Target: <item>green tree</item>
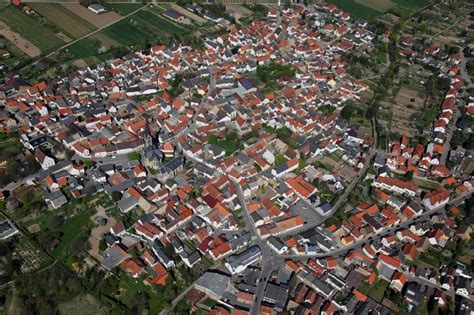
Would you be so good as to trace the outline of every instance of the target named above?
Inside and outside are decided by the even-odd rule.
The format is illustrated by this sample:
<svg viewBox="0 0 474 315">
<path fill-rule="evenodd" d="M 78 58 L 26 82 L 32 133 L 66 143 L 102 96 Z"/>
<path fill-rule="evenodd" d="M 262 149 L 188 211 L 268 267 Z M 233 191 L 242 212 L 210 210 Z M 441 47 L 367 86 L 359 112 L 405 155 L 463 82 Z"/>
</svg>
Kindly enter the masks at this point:
<svg viewBox="0 0 474 315">
<path fill-rule="evenodd" d="M 92 167 L 94 165 L 94 161 L 90 159 L 86 159 L 85 161 L 84 159 L 84 166 L 88 168 Z"/>
<path fill-rule="evenodd" d="M 134 161 L 136 160 L 140 160 L 140 154 L 137 152 L 135 151 L 128 154 L 128 156 L 129 160 Z"/>
<path fill-rule="evenodd" d="M 112 194 L 112 199 L 114 202 L 118 202 L 122 197 L 122 194 L 118 191 L 114 191 Z"/>
</svg>

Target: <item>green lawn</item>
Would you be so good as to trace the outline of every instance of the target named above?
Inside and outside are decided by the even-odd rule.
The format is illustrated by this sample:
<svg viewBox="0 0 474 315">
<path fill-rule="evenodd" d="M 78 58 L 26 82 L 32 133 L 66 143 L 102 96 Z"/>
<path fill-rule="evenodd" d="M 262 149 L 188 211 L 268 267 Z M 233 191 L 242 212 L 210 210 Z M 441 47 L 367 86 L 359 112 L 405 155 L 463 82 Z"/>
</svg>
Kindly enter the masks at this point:
<svg viewBox="0 0 474 315">
<path fill-rule="evenodd" d="M 389 285 L 389 282 L 379 279 L 371 286 L 366 282 L 364 281 L 358 288 L 359 291 L 366 295 L 367 295 L 379 303 L 381 302 L 384 297 L 385 290 L 386 290 Z"/>
<path fill-rule="evenodd" d="M 118 22 L 103 30 L 103 33 L 110 37 L 112 39 L 118 42 L 123 45 L 130 45 L 135 44 L 142 43 L 150 39 L 150 36 L 139 28 L 130 22 L 130 19 L 125 19 Z"/>
<path fill-rule="evenodd" d="M 57 37 L 53 31 L 39 23 L 37 19 L 31 18 L 24 14 L 17 7 L 9 6 L 1 10 L 0 15 L 0 19 L 6 22 L 12 30 L 22 35 L 24 38 L 29 40 L 43 52 L 48 52 L 64 44 L 64 42 Z"/>
<path fill-rule="evenodd" d="M 427 179 L 416 177 L 413 178 L 414 183 L 420 187 L 420 188 L 431 189 L 436 189 L 440 187 L 442 185 L 438 182 Z"/>
<path fill-rule="evenodd" d="M 84 211 L 67 220 L 60 228 L 59 230 L 64 233 L 60 243 L 58 247 L 53 250 L 52 254 L 57 257 L 65 252 L 76 238 L 82 233 L 84 227 L 85 227 L 91 222 L 90 220 L 91 212 L 87 211 Z"/>
<path fill-rule="evenodd" d="M 227 135 L 225 139 L 219 139 L 214 135 L 209 136 L 208 141 L 208 142 L 217 146 L 218 146 L 224 150 L 227 156 L 231 155 L 233 153 L 240 148 L 241 144 L 240 138 L 238 136 L 235 132 L 232 132 Z"/>
<path fill-rule="evenodd" d="M 274 161 L 275 166 L 277 166 L 287 162 L 287 159 L 281 154 L 277 154 L 275 158 L 275 163 Z"/>
</svg>

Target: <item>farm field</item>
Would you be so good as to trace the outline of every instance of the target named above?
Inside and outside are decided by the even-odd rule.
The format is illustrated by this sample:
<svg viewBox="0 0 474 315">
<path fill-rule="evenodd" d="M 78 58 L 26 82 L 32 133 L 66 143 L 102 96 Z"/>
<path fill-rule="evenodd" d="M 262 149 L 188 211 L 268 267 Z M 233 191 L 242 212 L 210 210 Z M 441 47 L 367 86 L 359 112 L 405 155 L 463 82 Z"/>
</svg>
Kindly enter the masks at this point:
<svg viewBox="0 0 474 315">
<path fill-rule="evenodd" d="M 172 35 L 183 35 L 186 31 L 182 28 L 168 21 L 163 18 L 158 16 L 158 15 L 146 10 L 142 10 L 134 14 L 133 17 L 136 18 L 143 23 L 147 24 L 151 27 L 159 34 L 163 32 Z"/>
<path fill-rule="evenodd" d="M 110 11 L 114 11 L 118 13 L 123 16 L 127 15 L 140 8 L 144 5 L 140 3 L 108 3 L 104 6 Z"/>
<path fill-rule="evenodd" d="M 78 41 L 64 49 L 66 50 L 72 55 L 76 58 L 85 58 L 97 54 L 98 47 L 96 45 L 92 40 L 88 38 L 84 38 L 84 39 Z"/>
<path fill-rule="evenodd" d="M 18 33 L 14 31 L 4 22 L 0 20 L 0 34 L 4 36 L 8 40 L 14 44 L 17 48 L 30 57 L 35 57 L 41 55 L 41 50 L 28 40 L 24 38 Z"/>
<path fill-rule="evenodd" d="M 337 5 L 341 9 L 346 11 L 354 18 L 376 19 L 377 18 L 389 10 L 397 14 L 404 14 L 422 7 L 428 4 L 429 0 L 358 0 L 328 0 L 328 2 Z"/>
<path fill-rule="evenodd" d="M 71 11 L 60 5 L 55 4 L 39 3 L 32 3 L 31 6 L 34 10 L 54 24 L 68 35 L 74 38 L 78 38 L 83 36 L 91 32 L 97 28 L 90 23 L 76 15 Z"/>
<path fill-rule="evenodd" d="M 130 45 L 144 42 L 151 38 L 147 33 L 143 32 L 133 24 L 131 23 L 129 19 L 124 19 L 103 30 L 100 34 L 103 34 L 108 37 L 122 45 Z"/>
<path fill-rule="evenodd" d="M 39 23 L 36 19 L 28 17 L 17 8 L 12 6 L 8 6 L 0 11 L 0 20 L 2 20 L 15 32 L 22 35 L 21 37 L 30 42 L 43 52 L 48 52 L 64 44 L 64 43 L 53 31 Z M 28 50 L 24 50 L 28 55 L 37 53 L 32 50 L 28 54 Z M 26 43 L 21 46 L 25 47 Z"/>
<path fill-rule="evenodd" d="M 91 39 L 100 41 L 102 47 L 103 46 L 104 46 L 109 49 L 111 46 L 118 47 L 121 45 L 118 42 L 110 38 L 104 34 L 99 32 L 100 33 L 96 33 L 89 37 Z"/>
<path fill-rule="evenodd" d="M 61 5 L 81 18 L 85 20 L 93 25 L 98 28 L 103 27 L 111 23 L 120 19 L 122 17 L 118 13 L 114 12 L 107 12 L 99 15 L 95 14 L 91 11 L 85 7 L 78 3 L 63 3 Z"/>
<path fill-rule="evenodd" d="M 375 10 L 379 12 L 383 13 L 392 8 L 396 6 L 397 4 L 389 0 L 382 1 L 378 0 L 355 0 L 355 2 L 356 2 L 367 7 Z"/>
</svg>

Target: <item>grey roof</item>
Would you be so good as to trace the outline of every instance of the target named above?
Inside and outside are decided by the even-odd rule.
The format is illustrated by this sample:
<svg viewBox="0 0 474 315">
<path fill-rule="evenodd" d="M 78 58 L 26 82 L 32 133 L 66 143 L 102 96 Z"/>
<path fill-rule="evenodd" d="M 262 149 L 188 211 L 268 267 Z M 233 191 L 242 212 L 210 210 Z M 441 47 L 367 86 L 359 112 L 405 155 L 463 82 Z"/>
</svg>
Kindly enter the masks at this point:
<svg viewBox="0 0 474 315">
<path fill-rule="evenodd" d="M 133 208 L 138 205 L 138 199 L 132 196 L 127 196 L 129 197 L 122 198 L 117 204 L 118 208 L 123 212 L 127 212 Z"/>
<path fill-rule="evenodd" d="M 157 241 L 159 240 L 155 240 L 152 244 L 151 247 L 153 251 L 157 257 L 160 261 L 162 263 L 165 265 L 169 265 L 168 264 L 173 261 L 166 255 L 162 249 L 161 244 Z"/>
<path fill-rule="evenodd" d="M 126 255 L 121 251 L 114 247 L 111 247 L 106 250 L 105 254 L 105 258 L 102 262 L 102 266 L 103 265 L 105 269 L 110 270 L 115 267 L 119 265 L 120 263 L 126 259 L 127 255 Z"/>
<path fill-rule="evenodd" d="M 269 303 L 274 304 L 277 309 L 282 310 L 284 307 L 287 301 L 288 295 L 288 288 L 280 286 L 277 285 L 272 283 L 268 283 L 265 291 L 263 299 L 264 301 Z"/>
<path fill-rule="evenodd" d="M 279 239 L 274 236 L 270 236 L 267 241 L 273 246 L 279 250 L 282 250 L 285 246 L 285 244 Z"/>
<path fill-rule="evenodd" d="M 239 266 L 242 265 L 247 265 L 251 263 L 260 257 L 262 253 L 261 252 L 260 248 L 257 246 L 253 246 L 237 255 L 230 256 L 228 260 L 228 264 L 235 269 Z"/>
<path fill-rule="evenodd" d="M 201 276 L 196 282 L 196 285 L 206 289 L 218 296 L 222 296 L 228 287 L 230 282 L 230 277 L 226 275 L 215 272 L 208 271 Z"/>
</svg>

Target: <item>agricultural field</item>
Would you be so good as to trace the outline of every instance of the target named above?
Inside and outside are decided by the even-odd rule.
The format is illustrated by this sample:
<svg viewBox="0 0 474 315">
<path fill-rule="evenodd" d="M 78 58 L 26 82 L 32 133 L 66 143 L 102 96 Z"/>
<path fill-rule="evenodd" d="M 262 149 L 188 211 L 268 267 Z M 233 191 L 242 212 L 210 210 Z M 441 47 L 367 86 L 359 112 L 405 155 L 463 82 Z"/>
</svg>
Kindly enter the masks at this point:
<svg viewBox="0 0 474 315">
<path fill-rule="evenodd" d="M 139 3 L 106 3 L 105 5 L 106 9 L 110 11 L 114 11 L 123 16 L 127 15 L 137 10 L 142 7 L 143 7 L 143 4 Z"/>
<path fill-rule="evenodd" d="M 11 54 L 15 54 L 13 50 L 18 50 L 30 57 L 36 57 L 41 54 L 41 50 L 33 44 L 28 40 L 22 37 L 19 33 L 15 32 L 4 22 L 0 20 L 0 34 L 4 36 L 12 45 L 10 45 L 9 50 Z"/>
<path fill-rule="evenodd" d="M 152 12 L 147 10 L 142 10 L 118 22 L 100 32 L 98 36 L 106 36 L 120 45 L 126 45 L 139 44 L 148 41 L 152 41 L 158 38 L 164 39 L 165 38 L 187 34 L 188 30 L 180 27 L 172 23 Z M 113 42 L 108 46 L 116 46 Z"/>
<path fill-rule="evenodd" d="M 71 11 L 60 5 L 55 4 L 39 3 L 32 3 L 31 7 L 41 15 L 57 26 L 59 28 L 64 31 L 67 35 L 73 38 L 78 38 L 83 36 L 91 32 L 97 28 L 90 23 L 76 15 Z"/>
<path fill-rule="evenodd" d="M 114 12 L 107 12 L 99 15 L 95 14 L 84 6 L 78 3 L 63 3 L 61 5 L 81 18 L 85 20 L 96 27 L 99 28 L 106 26 L 120 19 L 122 17 L 118 13 Z"/>
<path fill-rule="evenodd" d="M 110 38 L 104 34 L 99 32 L 100 33 L 96 33 L 88 38 L 98 41 L 101 43 L 101 46 L 105 46 L 108 49 L 112 47 L 119 47 L 120 45 L 118 42 Z"/>
<path fill-rule="evenodd" d="M 42 24 L 35 18 L 25 15 L 18 7 L 8 6 L 0 11 L 0 20 L 6 23 L 11 30 L 16 33 L 22 35 L 19 37 L 15 34 L 8 35 L 17 38 L 17 42 L 11 39 L 16 45 L 18 41 L 18 47 L 30 56 L 37 55 L 37 50 L 28 45 L 28 43 L 20 39 L 21 38 L 31 43 L 43 52 L 48 52 L 64 44 L 64 42 L 50 29 Z M 8 36 L 2 32 L 7 38 Z"/>
<path fill-rule="evenodd" d="M 75 58 L 85 58 L 97 54 L 98 48 L 95 42 L 92 40 L 88 38 L 84 38 L 67 47 L 67 48 L 64 49 L 69 53 Z"/>
<path fill-rule="evenodd" d="M 150 35 L 142 31 L 141 31 L 139 27 L 135 26 L 137 23 L 130 19 L 124 19 L 103 30 L 101 33 L 122 45 L 128 46 L 133 44 L 142 43 L 150 39 Z"/>
<path fill-rule="evenodd" d="M 182 28 L 168 21 L 161 17 L 156 14 L 146 10 L 141 10 L 132 16 L 137 19 L 139 23 L 147 24 L 158 34 L 162 34 L 162 32 L 173 36 L 176 35 L 183 35 L 187 31 Z"/>
<path fill-rule="evenodd" d="M 397 14 L 404 14 L 422 7 L 428 4 L 428 0 L 354 0 L 328 0 L 329 3 L 333 3 L 350 14 L 354 18 L 375 19 L 390 10 Z"/>
</svg>

